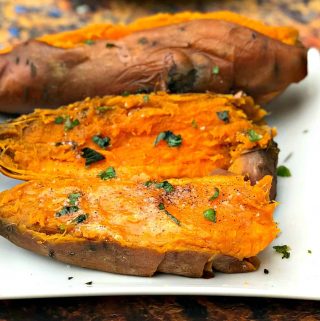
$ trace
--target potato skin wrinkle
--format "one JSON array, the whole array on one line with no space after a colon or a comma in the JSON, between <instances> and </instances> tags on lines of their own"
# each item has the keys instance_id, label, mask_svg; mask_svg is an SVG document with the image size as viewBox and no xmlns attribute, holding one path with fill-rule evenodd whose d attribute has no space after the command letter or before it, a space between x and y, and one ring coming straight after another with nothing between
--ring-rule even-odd
<instances>
[{"instance_id":1,"label":"potato skin wrinkle","mask_svg":"<svg viewBox=\"0 0 320 321\"><path fill-rule=\"evenodd\" d=\"M306 75L306 49L301 46L297 40L297 33L290 29L273 28L269 29L261 24L239 19L229 19L227 14L221 15L216 19L210 19L206 16L196 15L172 17L172 21L167 17L162 21L156 17L139 23L134 26L108 26L81 30L61 35L46 36L37 40L31 40L17 46L10 51L0 55L0 112L21 113L31 112L37 106L52 108L83 99L89 96L118 95L126 91L130 93L142 92L165 91L173 93L198 92L210 91L220 93L228 93L242 90L260 102L267 102L280 93L291 83L301 81ZM79 39L89 34L95 36L94 42L89 45ZM111 39L113 47L107 46Z\"/></svg>"}]
</instances>

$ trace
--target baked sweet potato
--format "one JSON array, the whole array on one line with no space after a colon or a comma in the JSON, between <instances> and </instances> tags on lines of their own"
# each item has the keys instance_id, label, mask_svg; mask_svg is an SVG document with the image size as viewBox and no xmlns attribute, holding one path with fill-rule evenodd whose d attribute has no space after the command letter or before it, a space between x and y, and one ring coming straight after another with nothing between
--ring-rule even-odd
<instances>
[{"instance_id":1,"label":"baked sweet potato","mask_svg":"<svg viewBox=\"0 0 320 321\"><path fill-rule=\"evenodd\" d=\"M252 98L245 96L240 97L206 94L169 95L164 93L156 94L107 97L90 99L54 110L37 110L33 113L19 118L9 123L0 125L0 170L6 175L23 180L58 177L69 177L78 178L91 177L99 179L103 172L110 167L115 169L117 177L124 179L152 179L159 180L168 178L201 177L210 175L215 168L228 170L240 156L249 151L256 152L267 149L273 144L272 139L275 134L275 129L269 127L261 121L266 112L253 102ZM234 164L234 172L251 175L254 171L253 183L267 174L271 175L275 172L277 156L277 151L274 158L267 154L262 162L271 162L270 171L265 173L263 163L259 169L254 162L250 162L250 166Z\"/></svg>"},{"instance_id":2,"label":"baked sweet potato","mask_svg":"<svg viewBox=\"0 0 320 321\"><path fill-rule=\"evenodd\" d=\"M174 93L210 91L220 93L228 93L242 90L259 101L268 101L281 92L291 83L300 81L306 74L306 49L297 41L297 33L294 29L268 27L248 19L224 12L213 14L181 14L170 16L157 16L143 20L128 26L118 26L106 25L91 27L78 31L49 36L23 43L0 56L0 111L12 113L29 112L35 107L55 107L89 97L99 95L158 91L162 90Z\"/></svg>"},{"instance_id":3,"label":"baked sweet potato","mask_svg":"<svg viewBox=\"0 0 320 321\"><path fill-rule=\"evenodd\" d=\"M268 201L272 177L266 176L253 186L241 176L214 176L205 178L169 180L166 186L159 187L154 183L146 184L114 179L104 182L95 181L91 179L57 179L33 181L22 184L0 194L0 234L19 246L67 263L104 271L124 274L152 276L156 271L194 277L200 277L215 270L229 273L253 271L258 267L258 261L254 257L276 237L278 229L272 217L276 203Z\"/></svg>"}]
</instances>

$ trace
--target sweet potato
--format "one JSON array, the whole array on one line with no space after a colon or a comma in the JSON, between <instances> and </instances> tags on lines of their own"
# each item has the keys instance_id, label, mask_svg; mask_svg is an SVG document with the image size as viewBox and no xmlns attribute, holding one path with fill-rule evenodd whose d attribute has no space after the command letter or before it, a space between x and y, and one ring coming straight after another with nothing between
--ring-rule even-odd
<instances>
[{"instance_id":1,"label":"sweet potato","mask_svg":"<svg viewBox=\"0 0 320 321\"><path fill-rule=\"evenodd\" d=\"M259 101L268 101L281 92L291 83L300 81L306 74L306 50L297 42L297 34L293 29L267 27L247 19L242 20L227 13L220 13L220 15L208 14L180 15L162 18L148 18L130 26L99 26L56 36L48 36L38 40L29 41L0 56L0 111L12 113L32 111L34 107L54 107L97 95L145 92L162 90L175 93L210 91L220 93L228 93L242 90Z\"/></svg>"},{"instance_id":2,"label":"sweet potato","mask_svg":"<svg viewBox=\"0 0 320 321\"><path fill-rule=\"evenodd\" d=\"M99 175L109 167L114 167L117 177L124 179L152 179L159 180L168 178L201 177L210 175L214 169L218 168L227 170L240 157L249 151L257 151L269 148L276 131L263 123L262 119L266 112L255 104L249 96L240 97L206 94L169 95L164 93L160 94L120 96L89 99L54 110L37 110L33 114L22 116L14 121L0 125L0 170L6 175L23 180L58 177L71 177L76 178L93 177L99 180ZM253 183L267 174L274 174L276 166L277 152L270 167L271 171L258 176L256 172L264 170L263 163L259 169L253 161L250 166L234 164L235 172L250 175L254 171ZM265 163L269 162L269 157L265 157ZM98 157L91 163L92 158Z\"/></svg>"},{"instance_id":3,"label":"sweet potato","mask_svg":"<svg viewBox=\"0 0 320 321\"><path fill-rule=\"evenodd\" d=\"M278 229L272 217L276 203L269 201L269 192L272 180L271 176L266 176L253 186L241 176L214 176L205 178L169 180L171 189L160 188L153 184L148 185L131 181L121 181L117 179L101 182L90 179L57 179L33 181L22 184L0 194L0 234L19 246L67 263L114 273L150 276L157 271L199 278L213 269L228 273L254 271L257 267L257 260L252 258L267 246L277 235Z\"/></svg>"}]
</instances>

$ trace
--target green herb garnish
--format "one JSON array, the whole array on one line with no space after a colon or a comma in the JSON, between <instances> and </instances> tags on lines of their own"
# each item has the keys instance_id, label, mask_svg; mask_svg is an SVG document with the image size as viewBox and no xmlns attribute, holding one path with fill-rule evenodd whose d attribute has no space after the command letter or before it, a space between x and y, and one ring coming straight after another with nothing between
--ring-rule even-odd
<instances>
[{"instance_id":1,"label":"green herb garnish","mask_svg":"<svg viewBox=\"0 0 320 321\"><path fill-rule=\"evenodd\" d=\"M64 129L67 131L72 129L80 124L79 120L77 119L73 120L68 116L67 116L64 123Z\"/></svg>"},{"instance_id":2,"label":"green herb garnish","mask_svg":"<svg viewBox=\"0 0 320 321\"><path fill-rule=\"evenodd\" d=\"M149 96L148 95L144 95L143 98L144 103L148 103L149 101Z\"/></svg>"},{"instance_id":3,"label":"green herb garnish","mask_svg":"<svg viewBox=\"0 0 320 321\"><path fill-rule=\"evenodd\" d=\"M229 123L229 111L220 111L216 113L219 119L221 120L225 123Z\"/></svg>"},{"instance_id":4,"label":"green herb garnish","mask_svg":"<svg viewBox=\"0 0 320 321\"><path fill-rule=\"evenodd\" d=\"M59 117L56 117L54 122L56 123L54 124L62 124L64 121L64 117L60 116L58 116Z\"/></svg>"},{"instance_id":5,"label":"green herb garnish","mask_svg":"<svg viewBox=\"0 0 320 321\"><path fill-rule=\"evenodd\" d=\"M124 91L124 93L123 91L121 95L124 97L126 97L130 95L130 92L128 91Z\"/></svg>"},{"instance_id":6,"label":"green herb garnish","mask_svg":"<svg viewBox=\"0 0 320 321\"><path fill-rule=\"evenodd\" d=\"M214 194L208 199L211 201L216 200L214 199L218 198L220 192L218 188L216 186L215 189Z\"/></svg>"},{"instance_id":7,"label":"green herb garnish","mask_svg":"<svg viewBox=\"0 0 320 321\"><path fill-rule=\"evenodd\" d=\"M86 39L88 40L84 40L84 44L88 45L92 45L95 44L95 41L91 39Z\"/></svg>"},{"instance_id":8,"label":"green herb garnish","mask_svg":"<svg viewBox=\"0 0 320 321\"><path fill-rule=\"evenodd\" d=\"M111 106L100 106L96 108L96 111L98 111L98 113L103 113L110 110L114 109L115 108Z\"/></svg>"},{"instance_id":9,"label":"green herb garnish","mask_svg":"<svg viewBox=\"0 0 320 321\"><path fill-rule=\"evenodd\" d=\"M138 43L144 45L148 43L149 42L147 38L145 37L141 37L143 38L139 38Z\"/></svg>"},{"instance_id":10,"label":"green herb garnish","mask_svg":"<svg viewBox=\"0 0 320 321\"><path fill-rule=\"evenodd\" d=\"M166 210L164 204L162 203L161 202L158 206L159 209L164 211L167 216L176 224L179 226L181 225L181 222L174 216Z\"/></svg>"},{"instance_id":11,"label":"green herb garnish","mask_svg":"<svg viewBox=\"0 0 320 321\"><path fill-rule=\"evenodd\" d=\"M76 217L76 218L72 220L72 222L77 224L81 223L87 219L88 218L88 214L80 214L80 215Z\"/></svg>"},{"instance_id":12,"label":"green herb garnish","mask_svg":"<svg viewBox=\"0 0 320 321\"><path fill-rule=\"evenodd\" d=\"M170 193L174 191L174 186L167 181L162 181L164 182L156 183L155 182L155 187L159 189L162 188L168 193Z\"/></svg>"},{"instance_id":13,"label":"green herb garnish","mask_svg":"<svg viewBox=\"0 0 320 321\"><path fill-rule=\"evenodd\" d=\"M154 147L155 146L162 140L166 141L168 146L171 147L176 147L180 146L182 142L182 138L181 135L176 135L172 132L170 131L167 131L159 133L154 143Z\"/></svg>"},{"instance_id":14,"label":"green herb garnish","mask_svg":"<svg viewBox=\"0 0 320 321\"><path fill-rule=\"evenodd\" d=\"M116 172L114 168L114 167L109 166L106 170L99 173L98 176L99 177L103 180L105 180L112 179L116 177Z\"/></svg>"},{"instance_id":15,"label":"green herb garnish","mask_svg":"<svg viewBox=\"0 0 320 321\"><path fill-rule=\"evenodd\" d=\"M197 130L198 126L198 125L195 119L193 119L191 124L193 128L196 128Z\"/></svg>"},{"instance_id":16,"label":"green herb garnish","mask_svg":"<svg viewBox=\"0 0 320 321\"><path fill-rule=\"evenodd\" d=\"M287 245L281 245L276 246L273 246L273 249L275 249L277 253L283 254L282 255L282 259L285 258L287 258L287 260L290 256L290 247Z\"/></svg>"},{"instance_id":17,"label":"green herb garnish","mask_svg":"<svg viewBox=\"0 0 320 321\"><path fill-rule=\"evenodd\" d=\"M87 166L91 164L105 159L105 156L94 150L90 148L87 147L82 149L81 157L85 158L85 165Z\"/></svg>"},{"instance_id":18,"label":"green herb garnish","mask_svg":"<svg viewBox=\"0 0 320 321\"><path fill-rule=\"evenodd\" d=\"M252 142L256 142L262 139L262 135L258 134L255 130L251 129L249 129L247 133L248 133L249 139Z\"/></svg>"},{"instance_id":19,"label":"green herb garnish","mask_svg":"<svg viewBox=\"0 0 320 321\"><path fill-rule=\"evenodd\" d=\"M212 69L212 74L217 75L219 74L220 70L219 66L214 66Z\"/></svg>"},{"instance_id":20,"label":"green herb garnish","mask_svg":"<svg viewBox=\"0 0 320 321\"><path fill-rule=\"evenodd\" d=\"M116 47L116 45L112 43L106 43L106 48L111 48Z\"/></svg>"},{"instance_id":21,"label":"green herb garnish","mask_svg":"<svg viewBox=\"0 0 320 321\"><path fill-rule=\"evenodd\" d=\"M72 193L71 195L70 193L68 197L70 205L76 205L77 202L81 196L81 194L79 193Z\"/></svg>"},{"instance_id":22,"label":"green herb garnish","mask_svg":"<svg viewBox=\"0 0 320 321\"><path fill-rule=\"evenodd\" d=\"M289 177L291 176L291 172L290 171L286 166L282 165L278 167L277 170L277 176L284 177Z\"/></svg>"},{"instance_id":23,"label":"green herb garnish","mask_svg":"<svg viewBox=\"0 0 320 321\"><path fill-rule=\"evenodd\" d=\"M100 135L96 135L92 137L92 141L100 147L104 149L106 149L110 144L110 138L106 136L107 137L103 137Z\"/></svg>"},{"instance_id":24,"label":"green herb garnish","mask_svg":"<svg viewBox=\"0 0 320 321\"><path fill-rule=\"evenodd\" d=\"M150 180L146 182L143 184L147 187L149 187L153 184L155 184L155 182Z\"/></svg>"},{"instance_id":25,"label":"green herb garnish","mask_svg":"<svg viewBox=\"0 0 320 321\"><path fill-rule=\"evenodd\" d=\"M312 254L312 251L310 250L308 250L308 254Z\"/></svg>"},{"instance_id":26,"label":"green herb garnish","mask_svg":"<svg viewBox=\"0 0 320 321\"><path fill-rule=\"evenodd\" d=\"M73 206L64 206L60 211L56 212L55 216L58 217L59 217L73 213L78 211L79 209L79 207L77 206L71 205Z\"/></svg>"},{"instance_id":27,"label":"green herb garnish","mask_svg":"<svg viewBox=\"0 0 320 321\"><path fill-rule=\"evenodd\" d=\"M212 208L205 210L203 213L203 215L205 218L206 219L215 223L216 223L216 211L213 209Z\"/></svg>"}]
</instances>

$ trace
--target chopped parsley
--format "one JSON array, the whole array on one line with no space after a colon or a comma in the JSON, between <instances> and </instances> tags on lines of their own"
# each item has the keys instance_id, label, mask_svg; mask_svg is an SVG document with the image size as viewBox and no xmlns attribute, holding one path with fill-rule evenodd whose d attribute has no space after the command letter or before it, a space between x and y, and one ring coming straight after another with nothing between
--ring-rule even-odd
<instances>
[{"instance_id":1,"label":"chopped parsley","mask_svg":"<svg viewBox=\"0 0 320 321\"><path fill-rule=\"evenodd\" d=\"M106 149L110 144L110 138L106 136L107 137L103 137L100 135L96 135L92 137L92 141L100 147L104 149Z\"/></svg>"},{"instance_id":2,"label":"chopped parsley","mask_svg":"<svg viewBox=\"0 0 320 321\"><path fill-rule=\"evenodd\" d=\"M162 188L168 193L170 193L174 191L174 186L167 181L162 181L164 182L156 183L155 182L155 187L159 189Z\"/></svg>"},{"instance_id":3,"label":"chopped parsley","mask_svg":"<svg viewBox=\"0 0 320 321\"><path fill-rule=\"evenodd\" d=\"M214 209L210 208L210 209L205 210L203 213L204 218L212 222L216 223L216 211Z\"/></svg>"},{"instance_id":4,"label":"chopped parsley","mask_svg":"<svg viewBox=\"0 0 320 321\"><path fill-rule=\"evenodd\" d=\"M196 128L197 130L198 126L198 125L195 119L193 119L191 124L193 128Z\"/></svg>"},{"instance_id":5,"label":"chopped parsley","mask_svg":"<svg viewBox=\"0 0 320 321\"><path fill-rule=\"evenodd\" d=\"M65 130L67 131L72 129L80 124L80 123L78 119L72 120L68 115L65 120L64 127Z\"/></svg>"},{"instance_id":6,"label":"chopped parsley","mask_svg":"<svg viewBox=\"0 0 320 321\"><path fill-rule=\"evenodd\" d=\"M169 131L165 131L160 133L159 133L155 140L154 145L155 146L162 140L166 141L168 146L171 147L176 147L180 146L182 142L182 138L181 135L175 135L173 132Z\"/></svg>"},{"instance_id":7,"label":"chopped parsley","mask_svg":"<svg viewBox=\"0 0 320 321\"><path fill-rule=\"evenodd\" d=\"M88 166L91 164L105 159L105 156L94 150L90 148L87 147L82 149L81 157L85 158L85 165Z\"/></svg>"},{"instance_id":8,"label":"chopped parsley","mask_svg":"<svg viewBox=\"0 0 320 321\"><path fill-rule=\"evenodd\" d=\"M114 107L110 106L100 106L96 108L96 111L99 113L103 113L110 110L114 109Z\"/></svg>"},{"instance_id":9,"label":"chopped parsley","mask_svg":"<svg viewBox=\"0 0 320 321\"><path fill-rule=\"evenodd\" d=\"M146 182L143 184L147 187L149 187L156 182L150 180Z\"/></svg>"},{"instance_id":10,"label":"chopped parsley","mask_svg":"<svg viewBox=\"0 0 320 321\"><path fill-rule=\"evenodd\" d=\"M308 254L312 254L312 252L309 248L308 253Z\"/></svg>"},{"instance_id":11,"label":"chopped parsley","mask_svg":"<svg viewBox=\"0 0 320 321\"><path fill-rule=\"evenodd\" d=\"M158 206L159 209L164 211L167 216L176 224L179 226L181 225L181 222L174 216L166 210L164 204L162 203L161 202Z\"/></svg>"},{"instance_id":12,"label":"chopped parsley","mask_svg":"<svg viewBox=\"0 0 320 321\"><path fill-rule=\"evenodd\" d=\"M143 98L144 103L148 103L150 99L149 100L149 95L144 95Z\"/></svg>"},{"instance_id":13,"label":"chopped parsley","mask_svg":"<svg viewBox=\"0 0 320 321\"><path fill-rule=\"evenodd\" d=\"M141 37L140 39L139 37L138 43L144 45L148 43L149 42L147 38L145 37Z\"/></svg>"},{"instance_id":14,"label":"chopped parsley","mask_svg":"<svg viewBox=\"0 0 320 321\"><path fill-rule=\"evenodd\" d=\"M126 97L130 95L130 92L128 91L124 91L124 93L123 91L121 95L124 97Z\"/></svg>"},{"instance_id":15,"label":"chopped parsley","mask_svg":"<svg viewBox=\"0 0 320 321\"><path fill-rule=\"evenodd\" d=\"M72 222L78 224L83 222L88 218L88 214L82 214L78 215L74 220L73 218Z\"/></svg>"},{"instance_id":16,"label":"chopped parsley","mask_svg":"<svg viewBox=\"0 0 320 321\"><path fill-rule=\"evenodd\" d=\"M217 65L213 67L212 70L212 74L217 75L219 74L220 70L219 65L218 67Z\"/></svg>"},{"instance_id":17,"label":"chopped parsley","mask_svg":"<svg viewBox=\"0 0 320 321\"><path fill-rule=\"evenodd\" d=\"M72 206L64 206L60 211L56 212L55 216L58 217L59 217L73 213L77 212L79 209L79 207L74 205L70 205Z\"/></svg>"},{"instance_id":18,"label":"chopped parsley","mask_svg":"<svg viewBox=\"0 0 320 321\"><path fill-rule=\"evenodd\" d=\"M247 133L249 137L249 140L252 142L256 142L262 139L262 135L258 134L255 130L251 129L249 129Z\"/></svg>"},{"instance_id":19,"label":"chopped parsley","mask_svg":"<svg viewBox=\"0 0 320 321\"><path fill-rule=\"evenodd\" d=\"M112 43L106 43L106 48L111 48L116 47L116 45Z\"/></svg>"},{"instance_id":20,"label":"chopped parsley","mask_svg":"<svg viewBox=\"0 0 320 321\"><path fill-rule=\"evenodd\" d=\"M227 111L220 111L216 113L219 119L225 123L229 123L229 111L225 110Z\"/></svg>"},{"instance_id":21,"label":"chopped parsley","mask_svg":"<svg viewBox=\"0 0 320 321\"><path fill-rule=\"evenodd\" d=\"M114 167L109 166L106 170L99 173L98 176L99 177L103 180L106 180L116 178L116 172L114 168Z\"/></svg>"},{"instance_id":22,"label":"chopped parsley","mask_svg":"<svg viewBox=\"0 0 320 321\"><path fill-rule=\"evenodd\" d=\"M54 124L62 124L64 121L64 117L60 116L58 116L59 117L56 117L54 122L56 123Z\"/></svg>"},{"instance_id":23,"label":"chopped parsley","mask_svg":"<svg viewBox=\"0 0 320 321\"><path fill-rule=\"evenodd\" d=\"M291 172L290 171L286 166L282 165L278 167L277 170L277 176L284 177L289 177L291 176Z\"/></svg>"},{"instance_id":24,"label":"chopped parsley","mask_svg":"<svg viewBox=\"0 0 320 321\"><path fill-rule=\"evenodd\" d=\"M273 246L273 250L274 248L276 252L282 254L282 259L286 258L287 260L290 256L290 250L291 250L289 246L287 245L280 245L276 246Z\"/></svg>"},{"instance_id":25,"label":"chopped parsley","mask_svg":"<svg viewBox=\"0 0 320 321\"><path fill-rule=\"evenodd\" d=\"M84 44L88 45L92 45L95 44L95 41L91 39L88 39L84 41Z\"/></svg>"},{"instance_id":26,"label":"chopped parsley","mask_svg":"<svg viewBox=\"0 0 320 321\"><path fill-rule=\"evenodd\" d=\"M217 197L218 199L218 197L220 193L219 189L216 187L215 188L214 194L208 199L211 201L215 200Z\"/></svg>"},{"instance_id":27,"label":"chopped parsley","mask_svg":"<svg viewBox=\"0 0 320 321\"><path fill-rule=\"evenodd\" d=\"M81 196L81 194L79 193L71 193L73 194L69 194L68 198L69 200L69 204L72 205L76 205L76 204Z\"/></svg>"}]
</instances>

